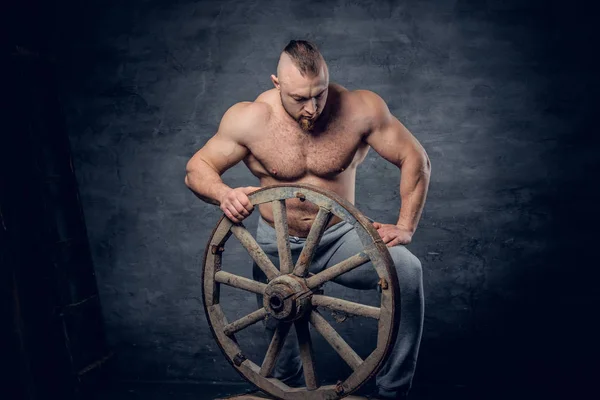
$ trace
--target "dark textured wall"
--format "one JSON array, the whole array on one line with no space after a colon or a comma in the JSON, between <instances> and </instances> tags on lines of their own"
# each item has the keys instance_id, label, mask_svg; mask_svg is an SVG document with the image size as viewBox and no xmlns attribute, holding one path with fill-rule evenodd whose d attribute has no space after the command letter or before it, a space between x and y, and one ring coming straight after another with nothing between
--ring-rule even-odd
<instances>
[{"instance_id":1,"label":"dark textured wall","mask_svg":"<svg viewBox=\"0 0 600 400\"><path fill-rule=\"evenodd\" d=\"M597 184L591 171L599 164L592 120L597 104L591 11L573 4L538 1L179 1L110 2L65 6L57 13L63 24L57 38L70 136L110 343L119 356L119 375L122 379L219 381L240 379L224 359L211 336L201 306L200 265L204 245L219 216L218 208L200 202L183 184L186 161L214 134L224 110L236 102L253 99L269 87L280 49L293 37L315 40L328 62L332 80L352 89L370 89L383 96L393 113L412 131L429 153L433 167L430 192L420 227L410 248L423 262L427 305L424 335L416 386L473 390L513 390L517 393L547 394L579 388L592 373L587 367L593 358L585 341L593 336L586 323L595 296L592 284L593 259L587 258L597 224ZM390 222L397 220L399 171L371 151L358 173L357 207L374 219ZM224 179L231 186L255 185L257 181L240 165L227 172ZM356 347L374 331L354 323L338 326ZM254 309L250 294L227 292L231 309L246 314ZM240 248L228 253L233 272L248 276L251 263ZM245 341L258 354L267 347L257 327ZM246 224L253 230L256 225L256 214ZM316 344L325 352L331 351L321 341ZM359 300L367 302L372 298L363 293Z\"/></svg>"}]
</instances>

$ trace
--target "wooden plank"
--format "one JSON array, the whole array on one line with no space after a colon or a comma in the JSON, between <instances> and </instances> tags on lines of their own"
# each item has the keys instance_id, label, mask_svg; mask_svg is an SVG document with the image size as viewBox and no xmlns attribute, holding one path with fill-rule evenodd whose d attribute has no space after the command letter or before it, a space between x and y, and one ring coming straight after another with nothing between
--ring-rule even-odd
<instances>
[{"instance_id":1,"label":"wooden plank","mask_svg":"<svg viewBox=\"0 0 600 400\"><path fill-rule=\"evenodd\" d=\"M357 303L337 298L320 295L313 295L312 300L312 306L323 307L343 312L354 315L368 317L368 318L379 319L380 313L380 308Z\"/></svg>"},{"instance_id":2,"label":"wooden plank","mask_svg":"<svg viewBox=\"0 0 600 400\"><path fill-rule=\"evenodd\" d=\"M321 238L327 226L333 215L327 208L320 208L315 219L308 235L303 249L299 257L293 272L296 276L303 277L305 276L309 268L316 250L321 240Z\"/></svg>"},{"instance_id":3,"label":"wooden plank","mask_svg":"<svg viewBox=\"0 0 600 400\"><path fill-rule=\"evenodd\" d=\"M280 263L280 270L282 274L290 274L293 268L293 264L289 240L289 232L285 200L276 200L271 203L272 205L273 215L277 239L277 243Z\"/></svg>"},{"instance_id":4,"label":"wooden plank","mask_svg":"<svg viewBox=\"0 0 600 400\"><path fill-rule=\"evenodd\" d=\"M295 327L298 339L300 353L306 385L308 390L316 390L319 386L319 380L316 374L316 369L313 348L308 325L308 319L304 318L299 320L295 321Z\"/></svg>"},{"instance_id":5,"label":"wooden plank","mask_svg":"<svg viewBox=\"0 0 600 400\"><path fill-rule=\"evenodd\" d=\"M357 254L342 261L337 264L326 269L313 276L309 277L306 281L307 286L312 289L318 286L358 267L366 263L370 260L368 255L363 252Z\"/></svg>"},{"instance_id":6,"label":"wooden plank","mask_svg":"<svg viewBox=\"0 0 600 400\"><path fill-rule=\"evenodd\" d=\"M244 226L238 225L233 225L230 230L242 244L259 267L265 274L268 280L272 280L281 274L258 244L252 235Z\"/></svg>"}]
</instances>

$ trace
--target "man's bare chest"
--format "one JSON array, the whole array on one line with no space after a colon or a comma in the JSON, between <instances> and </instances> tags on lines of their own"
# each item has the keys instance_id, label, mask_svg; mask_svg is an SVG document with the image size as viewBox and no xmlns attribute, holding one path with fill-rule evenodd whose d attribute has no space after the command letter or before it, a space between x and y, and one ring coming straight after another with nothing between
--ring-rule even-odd
<instances>
[{"instance_id":1,"label":"man's bare chest","mask_svg":"<svg viewBox=\"0 0 600 400\"><path fill-rule=\"evenodd\" d=\"M314 175L326 179L331 179L346 170L354 161L358 150L366 145L361 140L361 135L356 126L338 123L317 134L309 133L281 125L273 124L250 146L251 156L248 165L255 174L267 174L278 180L289 181L297 180L308 174Z\"/></svg>"}]
</instances>

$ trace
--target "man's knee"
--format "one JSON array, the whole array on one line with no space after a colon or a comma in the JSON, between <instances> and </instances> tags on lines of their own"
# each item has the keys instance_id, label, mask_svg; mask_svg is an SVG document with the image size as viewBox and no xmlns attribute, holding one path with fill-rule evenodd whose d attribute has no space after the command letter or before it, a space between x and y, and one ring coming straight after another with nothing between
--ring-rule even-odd
<instances>
[{"instance_id":1,"label":"man's knee","mask_svg":"<svg viewBox=\"0 0 600 400\"><path fill-rule=\"evenodd\" d=\"M389 249L399 280L403 281L406 283L410 282L414 285L421 285L422 279L422 266L420 260L407 249L403 246L394 246Z\"/></svg>"}]
</instances>

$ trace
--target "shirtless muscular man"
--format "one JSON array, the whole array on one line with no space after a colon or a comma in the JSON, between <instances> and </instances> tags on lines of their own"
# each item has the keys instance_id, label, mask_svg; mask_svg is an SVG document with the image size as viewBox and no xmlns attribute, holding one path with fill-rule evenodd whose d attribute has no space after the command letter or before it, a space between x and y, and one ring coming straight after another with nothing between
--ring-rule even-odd
<instances>
[{"instance_id":1,"label":"shirtless muscular man","mask_svg":"<svg viewBox=\"0 0 600 400\"><path fill-rule=\"evenodd\" d=\"M385 102L376 93L366 90L350 91L335 83L330 83L327 64L315 44L302 40L291 40L280 55L276 76L270 75L275 88L265 91L252 102L240 102L229 108L223 116L217 132L188 162L185 183L194 194L204 201L218 205L228 218L236 223L248 217L253 210L247 195L259 187L231 188L222 181L221 174L242 160L260 182L261 187L281 183L307 183L331 190L354 205L357 167L365 158L370 147L401 170L400 190L401 204L397 223L372 222L389 249L400 281L402 315L398 336L389 358L376 377L377 392L374 398L391 399L405 398L411 386L422 333L424 307L421 263L404 245L410 243L417 227L426 198L430 176L430 161L423 147L402 123L391 114ZM356 254L363 247L352 227L335 216L330 221L315 253L309 272L316 273ZM292 255L296 260L318 210L317 206L295 199L286 200ZM291 385L302 379L302 370L296 343L288 337L272 375ZM273 262L278 266L278 254L271 206L267 203L259 206L259 220L256 239ZM334 282L356 289L376 289L378 279L373 267L356 269L338 277ZM267 281L255 264L253 269L255 280ZM272 337L275 327L267 323L267 333Z\"/></svg>"}]
</instances>

